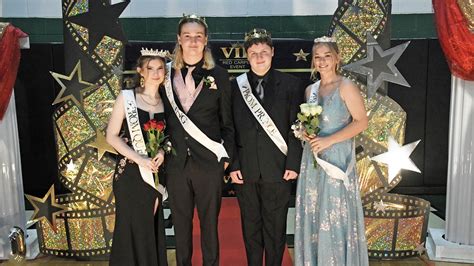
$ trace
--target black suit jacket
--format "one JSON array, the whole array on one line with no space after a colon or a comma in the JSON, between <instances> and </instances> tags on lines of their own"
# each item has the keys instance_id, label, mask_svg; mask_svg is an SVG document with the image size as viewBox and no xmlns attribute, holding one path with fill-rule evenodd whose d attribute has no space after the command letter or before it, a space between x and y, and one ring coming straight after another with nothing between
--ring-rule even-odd
<instances>
[{"instance_id":1,"label":"black suit jacket","mask_svg":"<svg viewBox=\"0 0 474 266\"><path fill-rule=\"evenodd\" d=\"M300 141L294 137L290 126L295 122L297 113L299 112L299 105L303 102L304 96L304 88L302 82L294 76L271 69L269 75L267 83L264 86L264 100L263 107L272 119L288 146L288 152L286 156L280 151L260 125L249 109L244 100L240 91L236 80L232 81L232 105L234 119L235 135L234 159L230 167L230 171L240 170L243 176L244 182L254 182L258 181L261 175L263 182L283 182L282 178L285 170L292 170L298 173L300 169L302 151L302 147ZM247 76L250 81L248 72Z\"/></svg>"},{"instance_id":2,"label":"black suit jacket","mask_svg":"<svg viewBox=\"0 0 474 266\"><path fill-rule=\"evenodd\" d=\"M215 78L217 89L213 89L209 88L210 85L204 84L200 92L186 115L203 133L211 139L220 143L222 140L225 148L231 159L234 143L234 132L231 108L231 92L229 78L227 71L221 67L217 66L211 70L205 70L205 77L211 76ZM165 165L166 172L174 172L181 171L184 167L189 152L193 159L198 161L203 170L218 167L222 167L224 161L230 159L222 159L219 163L215 154L202 145L189 135L183 128L171 106L165 92L164 88L160 88L160 94L164 104L166 127L165 131L169 138L176 152L176 156L170 154L166 156ZM183 110L178 97L174 90L174 83L173 90L175 100L179 108ZM172 68L171 77L173 80L175 70Z\"/></svg>"}]
</instances>

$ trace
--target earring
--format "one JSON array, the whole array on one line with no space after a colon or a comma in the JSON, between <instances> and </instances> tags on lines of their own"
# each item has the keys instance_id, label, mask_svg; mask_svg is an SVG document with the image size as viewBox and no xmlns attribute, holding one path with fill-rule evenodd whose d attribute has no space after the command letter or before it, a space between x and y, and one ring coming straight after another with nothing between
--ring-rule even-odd
<instances>
[{"instance_id":1,"label":"earring","mask_svg":"<svg viewBox=\"0 0 474 266\"><path fill-rule=\"evenodd\" d=\"M140 87L142 87L143 89L144 85L144 78L142 75L140 78Z\"/></svg>"}]
</instances>

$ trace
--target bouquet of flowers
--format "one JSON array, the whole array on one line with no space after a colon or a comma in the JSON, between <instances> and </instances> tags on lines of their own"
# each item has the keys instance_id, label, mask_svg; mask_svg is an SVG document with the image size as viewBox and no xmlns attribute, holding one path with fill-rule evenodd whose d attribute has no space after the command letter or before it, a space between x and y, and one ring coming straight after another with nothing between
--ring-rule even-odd
<instances>
[{"instance_id":1,"label":"bouquet of flowers","mask_svg":"<svg viewBox=\"0 0 474 266\"><path fill-rule=\"evenodd\" d=\"M319 117L323 110L321 106L315 103L304 103L300 105L300 111L297 115L297 119L291 128L295 137L303 141L305 141L304 135L311 136L309 137L315 136L320 132L319 123ZM316 168L316 161L314 161L314 165Z\"/></svg>"},{"instance_id":2,"label":"bouquet of flowers","mask_svg":"<svg viewBox=\"0 0 474 266\"><path fill-rule=\"evenodd\" d=\"M165 135L164 131L165 127L165 123L162 121L156 121L154 118L145 123L143 127L147 134L148 141L146 144L146 149L149 154L153 159L157 154L161 148L166 153L171 153L175 156L175 151L172 146L170 141L168 140L168 136ZM159 184L159 180L158 173L154 173L155 181L155 185L158 186Z\"/></svg>"}]
</instances>

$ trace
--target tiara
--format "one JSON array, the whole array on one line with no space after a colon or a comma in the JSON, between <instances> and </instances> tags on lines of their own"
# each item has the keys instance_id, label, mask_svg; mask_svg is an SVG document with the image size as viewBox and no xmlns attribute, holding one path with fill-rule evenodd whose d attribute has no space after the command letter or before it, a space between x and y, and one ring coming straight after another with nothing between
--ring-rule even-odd
<instances>
[{"instance_id":1,"label":"tiara","mask_svg":"<svg viewBox=\"0 0 474 266\"><path fill-rule=\"evenodd\" d=\"M336 42L336 38L334 37L323 36L323 37L316 38L314 39L314 43L334 43Z\"/></svg>"},{"instance_id":2,"label":"tiara","mask_svg":"<svg viewBox=\"0 0 474 266\"><path fill-rule=\"evenodd\" d=\"M168 50L161 50L155 49L157 50L145 48L142 47L141 51L141 56L156 56L164 58L166 58L170 56L170 54Z\"/></svg>"},{"instance_id":3,"label":"tiara","mask_svg":"<svg viewBox=\"0 0 474 266\"><path fill-rule=\"evenodd\" d=\"M191 19L196 20L200 22L205 25L206 28L208 28L208 26L206 22L204 17L201 17L195 14L193 14L185 15L183 12L183 16L179 22L179 24L184 23L182 22L188 19Z\"/></svg>"},{"instance_id":4,"label":"tiara","mask_svg":"<svg viewBox=\"0 0 474 266\"><path fill-rule=\"evenodd\" d=\"M271 34L264 29L256 29L254 28L253 30L245 34L245 36L244 41L248 41L253 39L270 38L271 38Z\"/></svg>"}]
</instances>

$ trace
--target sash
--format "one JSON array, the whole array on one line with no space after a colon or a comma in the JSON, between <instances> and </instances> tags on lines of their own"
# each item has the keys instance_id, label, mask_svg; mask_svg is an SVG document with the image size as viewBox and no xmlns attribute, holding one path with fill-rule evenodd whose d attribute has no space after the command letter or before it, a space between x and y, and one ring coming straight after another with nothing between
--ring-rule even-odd
<instances>
[{"instance_id":1,"label":"sash","mask_svg":"<svg viewBox=\"0 0 474 266\"><path fill-rule=\"evenodd\" d=\"M166 95L169 101L172 108L181 124L186 132L195 140L215 154L218 162L224 157L229 158L229 157L223 145L211 139L206 135L188 118L184 112L180 110L175 101L171 81L171 62L167 64L167 72L165 82L165 89Z\"/></svg>"},{"instance_id":2,"label":"sash","mask_svg":"<svg viewBox=\"0 0 474 266\"><path fill-rule=\"evenodd\" d=\"M136 152L142 156L148 157L141 127L140 125L137 107L133 90L123 90L122 92L124 99L125 114L130 135L132 142L133 147ZM151 186L159 192L162 196L163 201L167 199L168 195L166 188L160 184L156 188L155 186L153 174L151 171L137 164L142 178L144 182Z\"/></svg>"},{"instance_id":3,"label":"sash","mask_svg":"<svg viewBox=\"0 0 474 266\"><path fill-rule=\"evenodd\" d=\"M354 168L355 164L355 155L351 160L345 172L336 166L320 158L317 153L313 152L314 158L315 156L316 161L326 173L329 177L340 180L342 181L347 191L349 185L349 181L348 177ZM311 103L318 103L318 97L319 81L311 85L311 90L308 102ZM355 153L355 145L353 141L352 146L352 152Z\"/></svg>"},{"instance_id":4,"label":"sash","mask_svg":"<svg viewBox=\"0 0 474 266\"><path fill-rule=\"evenodd\" d=\"M270 138L283 154L286 156L288 151L288 148L286 143L272 119L261 105L257 99L253 94L246 73L244 73L237 77L237 82L241 93L244 100L251 112Z\"/></svg>"}]
</instances>

